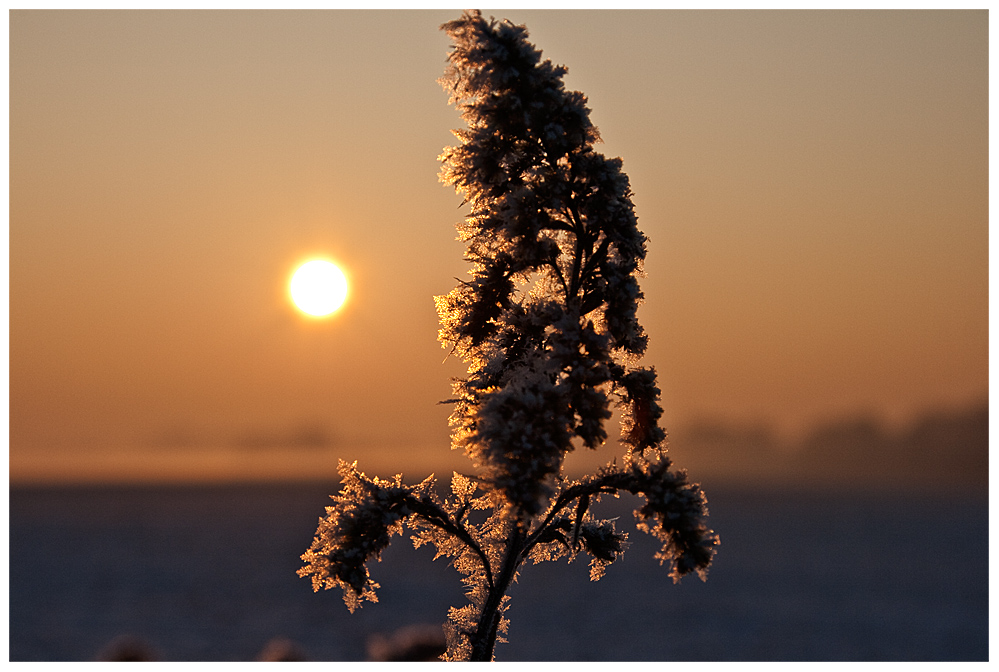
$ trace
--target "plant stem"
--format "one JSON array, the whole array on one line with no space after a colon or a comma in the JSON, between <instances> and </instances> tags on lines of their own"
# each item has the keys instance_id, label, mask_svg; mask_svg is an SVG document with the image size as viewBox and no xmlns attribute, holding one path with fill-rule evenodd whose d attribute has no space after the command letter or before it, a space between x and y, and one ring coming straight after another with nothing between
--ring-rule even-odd
<instances>
[{"instance_id":1,"label":"plant stem","mask_svg":"<svg viewBox=\"0 0 999 672\"><path fill-rule=\"evenodd\" d=\"M501 569L483 607L477 628L471 640L472 647L471 662L492 662L501 616L499 609L502 605L504 597L515 575L521 560L521 553L525 536L524 529L519 519L511 531Z\"/></svg>"}]
</instances>

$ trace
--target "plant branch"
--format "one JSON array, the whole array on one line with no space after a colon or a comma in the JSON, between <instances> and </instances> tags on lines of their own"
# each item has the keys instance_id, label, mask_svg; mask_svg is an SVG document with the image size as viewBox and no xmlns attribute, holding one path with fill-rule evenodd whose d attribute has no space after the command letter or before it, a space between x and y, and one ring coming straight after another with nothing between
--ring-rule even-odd
<instances>
[{"instance_id":1,"label":"plant branch","mask_svg":"<svg viewBox=\"0 0 999 672\"><path fill-rule=\"evenodd\" d=\"M466 544L479 558L483 566L485 574L490 590L495 587L490 564L484 552L465 527L452 520L448 514L429 498L425 496L419 499L411 497L407 503L413 509L414 513L430 524L452 534Z\"/></svg>"},{"instance_id":2,"label":"plant branch","mask_svg":"<svg viewBox=\"0 0 999 672\"><path fill-rule=\"evenodd\" d=\"M524 556L536 545L559 513L575 500L584 497L600 494L612 494L616 492L623 481L622 477L627 478L628 474L624 472L617 471L586 479L566 489L558 498L536 530L528 536L522 552Z\"/></svg>"}]
</instances>

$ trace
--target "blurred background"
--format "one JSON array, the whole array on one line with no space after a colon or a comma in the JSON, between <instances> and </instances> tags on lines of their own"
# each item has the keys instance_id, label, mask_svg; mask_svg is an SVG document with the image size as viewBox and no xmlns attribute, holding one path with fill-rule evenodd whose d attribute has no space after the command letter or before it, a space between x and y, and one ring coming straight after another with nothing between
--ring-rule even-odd
<instances>
[{"instance_id":1,"label":"blurred background","mask_svg":"<svg viewBox=\"0 0 999 672\"><path fill-rule=\"evenodd\" d=\"M335 482L338 459L356 460L367 473L445 476L469 463L449 448L450 379L464 370L437 342L433 295L447 293L467 270L453 226L463 216L459 197L437 182L438 156L461 122L437 83L449 45L439 26L460 11L15 11L10 13L10 658L90 660L119 635L135 634L165 659L253 659L272 637L285 636L312 658L363 658L370 637L416 622L439 623L463 599L454 571L399 552L395 582L416 591L393 606L371 605L349 619L336 594L315 595L294 572ZM569 67L565 86L586 93L607 156L622 156L648 249L640 317L651 339L645 362L657 367L675 463L704 485L723 546L710 581L674 587L638 542L627 560L591 587L581 562L559 570L580 580L561 596L612 609L614 571L634 582L649 573L664 585L645 648L616 649L580 625L563 649L531 644L528 625L511 637L509 656L572 659L985 659L987 655L988 311L988 15L986 11L483 11L525 25L544 56ZM286 285L297 264L318 255L337 261L351 282L345 307L324 321L304 316L290 302ZM573 472L606 463L619 451L612 441L599 451L571 456ZM696 632L663 640L700 603ZM263 622L245 623L255 603ZM801 632L805 612L820 619Z\"/></svg>"}]
</instances>

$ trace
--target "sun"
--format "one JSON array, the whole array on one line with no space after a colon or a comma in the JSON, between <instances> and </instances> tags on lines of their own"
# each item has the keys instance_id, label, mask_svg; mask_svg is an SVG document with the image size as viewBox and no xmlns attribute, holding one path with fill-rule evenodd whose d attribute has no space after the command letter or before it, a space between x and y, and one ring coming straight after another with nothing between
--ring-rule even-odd
<instances>
[{"instance_id":1,"label":"sun","mask_svg":"<svg viewBox=\"0 0 999 672\"><path fill-rule=\"evenodd\" d=\"M344 273L334 264L326 260L316 259L307 262L298 267L291 279L289 289L294 304L304 313L317 317L323 317L331 314L341 307L345 300L348 292L348 284Z\"/></svg>"}]
</instances>

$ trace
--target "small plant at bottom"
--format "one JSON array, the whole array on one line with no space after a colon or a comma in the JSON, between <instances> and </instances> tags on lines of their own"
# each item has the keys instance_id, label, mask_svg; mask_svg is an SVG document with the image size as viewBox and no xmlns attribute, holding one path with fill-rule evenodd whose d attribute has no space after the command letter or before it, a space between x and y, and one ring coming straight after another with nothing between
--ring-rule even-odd
<instances>
[{"instance_id":1,"label":"small plant at bottom","mask_svg":"<svg viewBox=\"0 0 999 672\"><path fill-rule=\"evenodd\" d=\"M694 571L704 580L719 541L706 524L706 498L681 470L674 470L668 457L655 370L637 365L648 340L635 315L642 296L638 283L647 240L638 229L629 184L619 159L608 159L592 149L599 138L582 93L565 91L562 78L567 69L542 59L523 26L483 19L475 10L441 26L454 41L442 83L468 127L454 132L461 144L443 150L441 180L463 195L471 210L458 227L472 271L449 295L434 297L441 322L439 341L468 364L467 377L454 382L452 448L464 451L476 470L475 476L453 474L449 496L438 495L433 476L417 485L365 476L354 464L340 462L341 488L320 524L298 575L311 577L314 589L342 588L348 609L377 599L367 563L379 556L394 534L409 533L415 546L430 544L462 574L470 604L449 610L445 660L489 661L507 629L508 589L525 563L590 555L590 578L597 581L626 548L627 534L593 515L592 504L604 496L630 492L645 501L635 512L638 527L663 542L656 558L669 565L674 582ZM620 438L625 454L595 473L574 481L563 472L565 457L575 449L596 449L608 441L604 424L615 404L624 411Z\"/></svg>"}]
</instances>

